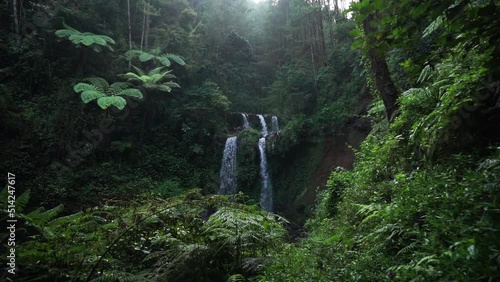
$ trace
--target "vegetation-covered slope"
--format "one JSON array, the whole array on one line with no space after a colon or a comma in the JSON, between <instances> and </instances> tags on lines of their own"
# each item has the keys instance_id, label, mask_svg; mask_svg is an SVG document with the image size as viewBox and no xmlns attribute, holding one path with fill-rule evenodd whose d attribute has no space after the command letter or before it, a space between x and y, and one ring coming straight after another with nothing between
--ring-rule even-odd
<instances>
[{"instance_id":1,"label":"vegetation-covered slope","mask_svg":"<svg viewBox=\"0 0 500 282\"><path fill-rule=\"evenodd\" d=\"M261 281L495 281L499 279L500 255L499 235L500 155L498 128L499 109L499 44L496 29L500 7L497 1L419 1L363 1L353 6L354 16L360 25L358 46L363 45L371 65L374 89L382 96L381 101L374 104L371 113L376 126L357 154L357 161L352 171L339 170L332 173L326 189L318 199L315 216L307 224L309 236L298 244L287 245L267 269ZM399 110L384 111L384 95L392 95L390 90L383 88L399 76L396 72L392 77L376 76L384 54L387 50L392 59L405 58L401 65L410 76L397 83L402 91L393 107Z\"/></svg>"}]
</instances>

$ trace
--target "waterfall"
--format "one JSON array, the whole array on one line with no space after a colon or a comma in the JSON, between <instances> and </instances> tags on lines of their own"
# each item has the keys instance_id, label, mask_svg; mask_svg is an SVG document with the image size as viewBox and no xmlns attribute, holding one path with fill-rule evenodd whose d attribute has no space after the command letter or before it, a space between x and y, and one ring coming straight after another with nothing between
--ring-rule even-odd
<instances>
[{"instance_id":1,"label":"waterfall","mask_svg":"<svg viewBox=\"0 0 500 282\"><path fill-rule=\"evenodd\" d=\"M220 187L219 194L237 194L237 164L236 160L237 146L237 136L232 136L234 137L229 137L226 141L223 155L222 164L220 172Z\"/></svg>"},{"instance_id":2,"label":"waterfall","mask_svg":"<svg viewBox=\"0 0 500 282\"><path fill-rule=\"evenodd\" d=\"M273 203L272 188L270 179L268 173L266 153L266 141L265 137L259 138L259 149L261 158L260 167L260 172L262 183L261 198L260 202L263 209L267 211L272 212L273 208Z\"/></svg>"},{"instance_id":3,"label":"waterfall","mask_svg":"<svg viewBox=\"0 0 500 282\"><path fill-rule=\"evenodd\" d=\"M263 116L264 115L258 115L259 118L262 126L262 135L263 137L267 137L268 133L266 122Z\"/></svg>"},{"instance_id":4,"label":"waterfall","mask_svg":"<svg viewBox=\"0 0 500 282\"><path fill-rule=\"evenodd\" d=\"M241 113L241 114L243 118L243 127L244 129L248 129L251 128L251 127L248 121L248 115L244 113Z\"/></svg>"},{"instance_id":5,"label":"waterfall","mask_svg":"<svg viewBox=\"0 0 500 282\"><path fill-rule=\"evenodd\" d=\"M279 132L279 127L278 120L277 116L272 116L272 127L271 127L273 132L275 133Z\"/></svg>"}]
</instances>

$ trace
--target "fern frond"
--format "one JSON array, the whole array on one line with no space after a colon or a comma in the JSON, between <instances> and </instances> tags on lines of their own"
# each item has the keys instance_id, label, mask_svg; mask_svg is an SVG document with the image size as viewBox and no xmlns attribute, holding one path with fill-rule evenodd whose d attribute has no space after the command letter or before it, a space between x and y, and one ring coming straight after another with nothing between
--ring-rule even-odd
<instances>
[{"instance_id":1,"label":"fern frond","mask_svg":"<svg viewBox=\"0 0 500 282\"><path fill-rule=\"evenodd\" d=\"M68 37L73 36L71 35L75 35L75 31L74 30L62 29L61 30L57 30L55 33L55 35L61 38Z\"/></svg>"},{"instance_id":2,"label":"fern frond","mask_svg":"<svg viewBox=\"0 0 500 282\"><path fill-rule=\"evenodd\" d=\"M167 92L171 92L172 90L173 89L166 85L153 85L155 86L151 86L150 88L155 89L161 91Z\"/></svg>"},{"instance_id":3,"label":"fern frond","mask_svg":"<svg viewBox=\"0 0 500 282\"><path fill-rule=\"evenodd\" d=\"M186 64L182 57L178 55L167 53L165 54L164 55L164 56L174 61L178 64L182 66L184 66Z\"/></svg>"},{"instance_id":4,"label":"fern frond","mask_svg":"<svg viewBox=\"0 0 500 282\"><path fill-rule=\"evenodd\" d=\"M161 67L154 68L153 70L149 71L148 75L151 76L156 74L160 74L161 70L165 67L163 66L159 66Z\"/></svg>"},{"instance_id":5,"label":"fern frond","mask_svg":"<svg viewBox=\"0 0 500 282\"><path fill-rule=\"evenodd\" d=\"M142 92L140 90L131 88L132 89L127 89L123 90L115 95L121 95L138 98L138 99L142 99L143 97Z\"/></svg>"},{"instance_id":6,"label":"fern frond","mask_svg":"<svg viewBox=\"0 0 500 282\"><path fill-rule=\"evenodd\" d=\"M396 255L404 254L414 250L419 246L419 242L412 242L412 243L406 246L399 251L398 252Z\"/></svg>"},{"instance_id":7,"label":"fern frond","mask_svg":"<svg viewBox=\"0 0 500 282\"><path fill-rule=\"evenodd\" d=\"M137 81L142 81L141 77L135 73L131 72L127 72L129 73L123 74L123 78L124 77L130 80Z\"/></svg>"},{"instance_id":8,"label":"fern frond","mask_svg":"<svg viewBox=\"0 0 500 282\"><path fill-rule=\"evenodd\" d=\"M154 58L155 56L151 54L144 52L139 56L139 60L142 62L145 62L150 60Z\"/></svg>"},{"instance_id":9,"label":"fern frond","mask_svg":"<svg viewBox=\"0 0 500 282\"><path fill-rule=\"evenodd\" d=\"M65 216L59 217L50 221L48 224L49 225L52 227L60 227L69 223L76 222L77 220L77 218L79 222L83 214L84 213L80 211L80 212L72 214Z\"/></svg>"},{"instance_id":10,"label":"fern frond","mask_svg":"<svg viewBox=\"0 0 500 282\"><path fill-rule=\"evenodd\" d=\"M119 96L110 96L106 97L102 97L97 100L98 105L103 109L106 109L110 107L110 106L114 106L120 110L121 110L125 107L126 103L126 100L123 98Z\"/></svg>"},{"instance_id":11,"label":"fern frond","mask_svg":"<svg viewBox=\"0 0 500 282\"><path fill-rule=\"evenodd\" d=\"M40 208L24 216L25 219L33 226L41 230L45 225L46 227L47 223L55 217L63 210L64 206L62 204L60 205L55 207L51 209L44 211L44 209Z\"/></svg>"},{"instance_id":12,"label":"fern frond","mask_svg":"<svg viewBox=\"0 0 500 282\"><path fill-rule=\"evenodd\" d=\"M144 51L136 50L130 50L125 53L125 58L126 56L127 60L129 60L133 59L135 57L140 56L143 52Z\"/></svg>"},{"instance_id":13,"label":"fern frond","mask_svg":"<svg viewBox=\"0 0 500 282\"><path fill-rule=\"evenodd\" d=\"M87 90L89 91L85 91L80 95L83 102L86 103L90 102L90 101L104 97L106 96L102 93L98 91Z\"/></svg>"},{"instance_id":14,"label":"fern frond","mask_svg":"<svg viewBox=\"0 0 500 282\"><path fill-rule=\"evenodd\" d=\"M426 65L422 71L421 72L417 81L418 83L422 83L422 82L426 81L431 78L432 71L430 65Z\"/></svg>"},{"instance_id":15,"label":"fern frond","mask_svg":"<svg viewBox=\"0 0 500 282\"><path fill-rule=\"evenodd\" d=\"M127 89L130 85L131 87L131 83L127 82L116 82L112 84L111 84L109 88L109 92L108 94L112 95L116 95L121 92L121 91Z\"/></svg>"},{"instance_id":16,"label":"fern frond","mask_svg":"<svg viewBox=\"0 0 500 282\"><path fill-rule=\"evenodd\" d=\"M168 57L164 56L161 56L157 57L157 58L161 64L167 67L168 67L172 64L171 63Z\"/></svg>"},{"instance_id":17,"label":"fern frond","mask_svg":"<svg viewBox=\"0 0 500 282\"><path fill-rule=\"evenodd\" d=\"M141 69L137 67L132 65L132 66L136 71L139 76L141 76L145 75L145 72Z\"/></svg>"},{"instance_id":18,"label":"fern frond","mask_svg":"<svg viewBox=\"0 0 500 282\"><path fill-rule=\"evenodd\" d=\"M104 93L109 86L109 83L104 79L99 77L91 77L83 79L89 81L93 85L99 90Z\"/></svg>"},{"instance_id":19,"label":"fern frond","mask_svg":"<svg viewBox=\"0 0 500 282\"><path fill-rule=\"evenodd\" d=\"M428 36L441 27L444 21L444 16L438 16L435 20L428 25L423 32L423 38Z\"/></svg>"},{"instance_id":20,"label":"fern frond","mask_svg":"<svg viewBox=\"0 0 500 282\"><path fill-rule=\"evenodd\" d=\"M235 282L244 281L246 280L243 275L239 274L233 274L235 275L231 275L228 279L227 282Z\"/></svg>"},{"instance_id":21,"label":"fern frond","mask_svg":"<svg viewBox=\"0 0 500 282\"><path fill-rule=\"evenodd\" d=\"M170 81L162 84L172 88L180 88L180 85L174 82Z\"/></svg>"},{"instance_id":22,"label":"fern frond","mask_svg":"<svg viewBox=\"0 0 500 282\"><path fill-rule=\"evenodd\" d=\"M16 211L19 212L23 212L23 211L27 204L29 200L30 194L30 190L27 190L18 197L16 199Z\"/></svg>"}]
</instances>

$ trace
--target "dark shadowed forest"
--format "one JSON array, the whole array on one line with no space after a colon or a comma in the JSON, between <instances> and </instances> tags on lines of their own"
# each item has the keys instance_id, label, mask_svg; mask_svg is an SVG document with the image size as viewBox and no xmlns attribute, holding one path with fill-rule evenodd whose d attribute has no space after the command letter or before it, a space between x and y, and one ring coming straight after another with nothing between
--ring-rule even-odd
<instances>
[{"instance_id":1,"label":"dark shadowed forest","mask_svg":"<svg viewBox=\"0 0 500 282\"><path fill-rule=\"evenodd\" d=\"M172 282L369 281L500 281L500 2L496 0L353 0L4 0L0 2L0 197L1 281L167 281Z\"/></svg>"}]
</instances>

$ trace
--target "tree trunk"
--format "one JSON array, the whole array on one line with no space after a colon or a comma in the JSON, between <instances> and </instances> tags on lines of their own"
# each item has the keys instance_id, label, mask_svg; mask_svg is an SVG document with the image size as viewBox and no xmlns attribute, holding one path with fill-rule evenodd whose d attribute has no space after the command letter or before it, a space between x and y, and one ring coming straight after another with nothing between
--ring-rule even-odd
<instances>
[{"instance_id":1,"label":"tree trunk","mask_svg":"<svg viewBox=\"0 0 500 282\"><path fill-rule=\"evenodd\" d=\"M148 43L149 39L150 22L150 13L147 13L146 16L146 23L145 38L144 47L147 51L149 47Z\"/></svg>"},{"instance_id":2,"label":"tree trunk","mask_svg":"<svg viewBox=\"0 0 500 282\"><path fill-rule=\"evenodd\" d=\"M145 29L146 21L146 2L144 2L143 13L143 20L142 24L141 41L140 48L141 52L143 50L144 42Z\"/></svg>"},{"instance_id":3,"label":"tree trunk","mask_svg":"<svg viewBox=\"0 0 500 282\"><path fill-rule=\"evenodd\" d=\"M132 40L131 25L131 21L130 4L130 0L127 0L128 16L128 20L129 38L129 51L132 50ZM129 71L131 68L131 60L130 59L128 65Z\"/></svg>"},{"instance_id":4,"label":"tree trunk","mask_svg":"<svg viewBox=\"0 0 500 282\"><path fill-rule=\"evenodd\" d=\"M17 7L17 0L13 0L13 14L14 20L15 30L17 45L20 45L20 31L18 14Z\"/></svg>"},{"instance_id":5,"label":"tree trunk","mask_svg":"<svg viewBox=\"0 0 500 282\"><path fill-rule=\"evenodd\" d=\"M376 49L375 44L373 27L371 25L372 21L378 17L378 13L371 13L363 22L363 28L367 39L367 44L371 46L367 53L367 56L370 62L373 77L376 89L379 91L384 104L389 122L393 120L395 111L398 109L397 100L399 96L399 93L395 86L390 74L385 57L384 52Z\"/></svg>"},{"instance_id":6,"label":"tree trunk","mask_svg":"<svg viewBox=\"0 0 500 282\"><path fill-rule=\"evenodd\" d=\"M320 60L320 63L323 64L325 63L327 58L326 51L326 47L324 33L323 17L322 12L322 5L323 7L322 1L318 0L318 10L316 11L317 19L317 25L319 37Z\"/></svg>"}]
</instances>

